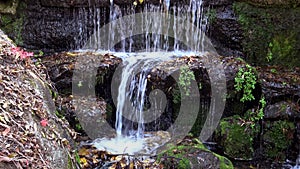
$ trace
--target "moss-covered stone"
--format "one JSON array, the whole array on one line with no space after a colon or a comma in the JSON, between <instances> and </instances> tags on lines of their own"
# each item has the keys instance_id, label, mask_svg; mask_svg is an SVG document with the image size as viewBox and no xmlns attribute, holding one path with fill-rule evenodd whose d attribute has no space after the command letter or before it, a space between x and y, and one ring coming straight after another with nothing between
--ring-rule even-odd
<instances>
[{"instance_id":1,"label":"moss-covered stone","mask_svg":"<svg viewBox=\"0 0 300 169\"><path fill-rule=\"evenodd\" d=\"M300 65L300 58L298 57L300 53L299 46L300 42L299 35L300 26L299 25L300 12L300 8L296 7L287 9L283 7L277 7L267 8L257 7L244 2L235 2L233 6L236 14L238 15L238 21L242 27L244 34L244 39L242 45L245 53L247 57L247 61L253 62L257 64L280 64L291 67Z\"/></svg>"},{"instance_id":2,"label":"moss-covered stone","mask_svg":"<svg viewBox=\"0 0 300 169\"><path fill-rule=\"evenodd\" d=\"M174 146L174 145L169 147L169 149L158 155L158 157L157 161L161 163L162 164L164 168L176 168L180 169L199 168L205 168L228 169L233 169L233 165L230 160L229 160L225 157L219 155L207 149L199 140L195 139L194 139L190 142L183 142L178 145Z\"/></svg>"},{"instance_id":3,"label":"moss-covered stone","mask_svg":"<svg viewBox=\"0 0 300 169\"><path fill-rule=\"evenodd\" d=\"M19 1L20 0L7 0L3 1L0 1L0 13L6 13L15 14L16 12Z\"/></svg>"},{"instance_id":4,"label":"moss-covered stone","mask_svg":"<svg viewBox=\"0 0 300 169\"><path fill-rule=\"evenodd\" d=\"M253 145L253 141L256 136L258 132L257 128L253 127L243 120L237 115L231 117L225 118L221 120L219 128L217 130L217 134L220 138L218 140L219 144L224 148L224 153L233 158L247 159L251 159L253 156L254 150Z\"/></svg>"},{"instance_id":5,"label":"moss-covered stone","mask_svg":"<svg viewBox=\"0 0 300 169\"><path fill-rule=\"evenodd\" d=\"M11 14L4 14L0 16L0 29L1 29L12 38L17 45L21 45L23 43L22 40L22 33L24 17L23 16L19 17L16 16Z\"/></svg>"},{"instance_id":6,"label":"moss-covered stone","mask_svg":"<svg viewBox=\"0 0 300 169\"><path fill-rule=\"evenodd\" d=\"M266 122L264 128L263 141L264 149L266 157L277 160L282 161L286 158L286 154L288 149L291 145L293 140L293 136L295 131L295 126L293 123L286 120L279 120L281 121L269 122L271 121Z\"/></svg>"}]
</instances>

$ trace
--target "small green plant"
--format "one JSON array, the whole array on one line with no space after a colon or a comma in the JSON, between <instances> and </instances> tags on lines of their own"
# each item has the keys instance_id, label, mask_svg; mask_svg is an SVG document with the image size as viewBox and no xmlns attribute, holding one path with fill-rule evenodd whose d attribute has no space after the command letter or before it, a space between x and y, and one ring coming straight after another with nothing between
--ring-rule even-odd
<instances>
[{"instance_id":1,"label":"small green plant","mask_svg":"<svg viewBox=\"0 0 300 169\"><path fill-rule=\"evenodd\" d=\"M270 73L277 73L277 70L274 68L273 67L270 71L272 72Z\"/></svg>"},{"instance_id":2,"label":"small green plant","mask_svg":"<svg viewBox=\"0 0 300 169\"><path fill-rule=\"evenodd\" d=\"M268 53L266 58L269 63L273 58L273 51L272 53L273 44L271 41L269 44Z\"/></svg>"},{"instance_id":3,"label":"small green plant","mask_svg":"<svg viewBox=\"0 0 300 169\"><path fill-rule=\"evenodd\" d=\"M78 164L82 163L81 162L80 157L77 150L75 152L75 159Z\"/></svg>"},{"instance_id":4,"label":"small green plant","mask_svg":"<svg viewBox=\"0 0 300 169\"><path fill-rule=\"evenodd\" d=\"M247 124L250 124L250 127L253 129L257 129L258 127L256 125L258 121L263 119L264 115L264 109L266 105L266 101L264 96L263 95L259 101L259 105L257 109L254 111L253 109L252 111L250 110L246 112L245 117L244 119Z\"/></svg>"},{"instance_id":5,"label":"small green plant","mask_svg":"<svg viewBox=\"0 0 300 169\"><path fill-rule=\"evenodd\" d=\"M59 118L63 118L64 117L63 114L62 114L57 110L55 110L55 115Z\"/></svg>"},{"instance_id":6,"label":"small green plant","mask_svg":"<svg viewBox=\"0 0 300 169\"><path fill-rule=\"evenodd\" d=\"M259 120L263 119L264 115L264 109L266 105L266 101L264 96L262 97L261 98L259 102L260 103L260 107L259 111L257 115L257 119Z\"/></svg>"},{"instance_id":7,"label":"small green plant","mask_svg":"<svg viewBox=\"0 0 300 169\"><path fill-rule=\"evenodd\" d=\"M195 78L193 72L190 70L188 66L184 66L180 67L179 84L180 89L183 90L184 96L189 96L191 91L190 92L191 81L196 79Z\"/></svg>"},{"instance_id":8,"label":"small green plant","mask_svg":"<svg viewBox=\"0 0 300 169\"><path fill-rule=\"evenodd\" d=\"M246 119L250 125L250 126L253 130L255 128L258 121L263 119L264 115L264 109L266 105L265 97L262 96L259 102L260 104L257 110L255 111L248 111L246 117Z\"/></svg>"},{"instance_id":9,"label":"small green plant","mask_svg":"<svg viewBox=\"0 0 300 169\"><path fill-rule=\"evenodd\" d=\"M243 95L241 99L239 100L242 102L255 100L253 93L252 92L254 88L255 90L256 80L256 72L255 68L254 68L248 64L247 63L246 68L240 68L235 78L235 83L234 88L235 86L236 91L243 91Z\"/></svg>"},{"instance_id":10,"label":"small green plant","mask_svg":"<svg viewBox=\"0 0 300 169\"><path fill-rule=\"evenodd\" d=\"M82 131L83 129L80 123L76 123L75 128L77 131Z\"/></svg>"},{"instance_id":11,"label":"small green plant","mask_svg":"<svg viewBox=\"0 0 300 169\"><path fill-rule=\"evenodd\" d=\"M40 57L44 56L44 52L41 50L39 50L37 54L36 52L34 55L34 57Z\"/></svg>"},{"instance_id":12,"label":"small green plant","mask_svg":"<svg viewBox=\"0 0 300 169\"><path fill-rule=\"evenodd\" d=\"M195 80L194 74L193 73L186 64L185 66L180 67L180 71L179 78L178 86L176 86L173 90L173 102L177 104L178 103L182 100L181 99L185 97L190 95L191 91L190 88L192 80ZM200 82L199 84L199 90L203 89L202 88L202 84Z\"/></svg>"},{"instance_id":13,"label":"small green plant","mask_svg":"<svg viewBox=\"0 0 300 169\"><path fill-rule=\"evenodd\" d=\"M282 82L282 85L285 86L287 85L287 82Z\"/></svg>"}]
</instances>

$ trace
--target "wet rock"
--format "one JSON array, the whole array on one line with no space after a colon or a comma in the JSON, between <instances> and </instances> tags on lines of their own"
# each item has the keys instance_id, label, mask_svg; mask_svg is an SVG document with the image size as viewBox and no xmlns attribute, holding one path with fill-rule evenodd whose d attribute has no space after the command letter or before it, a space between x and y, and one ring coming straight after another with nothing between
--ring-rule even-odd
<instances>
[{"instance_id":1,"label":"wet rock","mask_svg":"<svg viewBox=\"0 0 300 169\"><path fill-rule=\"evenodd\" d=\"M267 119L293 119L300 118L300 113L298 107L295 103L283 101L281 102L276 103L266 106L264 110L264 118Z\"/></svg>"},{"instance_id":2,"label":"wet rock","mask_svg":"<svg viewBox=\"0 0 300 169\"><path fill-rule=\"evenodd\" d=\"M94 5L98 7L109 6L110 4L111 3L107 0L96 0L98 1L92 0L58 0L41 0L41 5L47 7L63 7L67 8L74 7L89 7L94 6Z\"/></svg>"},{"instance_id":3,"label":"wet rock","mask_svg":"<svg viewBox=\"0 0 300 169\"><path fill-rule=\"evenodd\" d=\"M177 145L169 148L169 149L162 153L158 155L158 161L166 168L217 168L215 169L224 168L233 168L232 162L225 157L224 157L212 152L206 148L205 147L201 142L196 139L190 140L191 139L186 139Z\"/></svg>"},{"instance_id":4,"label":"wet rock","mask_svg":"<svg viewBox=\"0 0 300 169\"><path fill-rule=\"evenodd\" d=\"M195 98L192 91L189 97L200 101L201 106L195 127L191 131L198 136L204 123L209 110L208 106L210 102L212 79L215 87L215 92L220 91L222 92L222 88L227 87L227 98L224 116L230 116L236 114L241 114L243 111L253 107L252 104L247 105L239 101L241 96L241 93L235 91L234 84L235 75L239 68L245 66L245 64L242 60L231 57L227 58L216 56L220 58L213 61L205 60L205 59L215 57L208 53L207 56L202 57L194 56L189 56L178 58L168 62L163 62L151 70L148 70L149 74L147 80L147 95L155 89L160 89L165 93L168 101L165 111L155 122L145 124L146 130L151 131L159 129L162 130L167 130L174 121L179 113L181 94L178 85L179 81L175 78L180 72L179 65L188 65L189 69L194 73L196 82L199 86L200 98ZM107 54L103 55L88 53L62 53L54 56L42 58L44 65L48 68L48 72L52 81L53 81L60 94L71 94L72 81L73 73L76 59L80 56L93 56L101 58L96 66L97 67L97 72L95 76L95 84L89 84L91 85L95 85L95 90L97 97L102 98L106 101L106 119L112 127L114 125L115 113L116 109L112 99L111 83L113 83L112 79L115 73L117 66L122 62L120 58ZM216 62L220 64L220 69L211 70L209 75L207 68L210 67L212 62ZM82 87L88 85L79 81L72 85L80 91L78 85ZM144 105L150 105L149 99ZM257 95L260 94L258 87L255 91L257 90ZM224 73L224 80L220 75ZM116 75L116 78L121 78L120 75ZM65 112L73 112L73 110L69 110ZM86 77L89 73L85 73Z\"/></svg>"},{"instance_id":5,"label":"wet rock","mask_svg":"<svg viewBox=\"0 0 300 169\"><path fill-rule=\"evenodd\" d=\"M257 69L259 73L259 79L263 79L260 81L262 88L262 92L266 99L271 101L272 102L278 102L282 100L290 98L294 98L296 102L296 100L300 97L300 75L299 71L300 72L299 68L295 68L292 70L290 70L280 66L266 66L262 67L258 67Z\"/></svg>"},{"instance_id":6,"label":"wet rock","mask_svg":"<svg viewBox=\"0 0 300 169\"><path fill-rule=\"evenodd\" d=\"M47 67L48 72L52 82L54 82L56 87L60 93L69 93L70 95L72 88L72 81L73 73L77 59L78 59L80 55L81 57L85 55L89 56L91 54L87 53L72 53L66 52L68 53L62 53L55 55L43 58L42 59L43 64ZM105 82L107 82L105 78L110 75L111 78L117 65L121 62L121 59L119 58L114 57L107 54L102 57L99 61L98 65L99 67L98 72L97 83L102 84ZM99 57L99 53L98 55L95 55L95 57ZM111 86L108 84L104 85L107 86ZM81 70L84 71L84 69Z\"/></svg>"},{"instance_id":7,"label":"wet rock","mask_svg":"<svg viewBox=\"0 0 300 169\"><path fill-rule=\"evenodd\" d=\"M41 4L44 6L49 7L67 7L65 8L74 7L89 7L93 6L100 7L108 7L110 4L109 0L67 0L48 0L50 1L45 0L41 0ZM114 0L113 2L118 5L132 5L135 1L139 3L139 1L133 0ZM157 0L144 0L143 3L149 3L158 5L163 3L163 1ZM179 2L182 4L188 4L189 2L189 0L170 0L170 4L178 3Z\"/></svg>"},{"instance_id":8,"label":"wet rock","mask_svg":"<svg viewBox=\"0 0 300 169\"><path fill-rule=\"evenodd\" d=\"M238 19L234 12L230 3L230 1L226 1L228 3L222 3L221 2L222 6L210 9L211 11L215 11L215 16L211 16L211 21L210 26L208 31L208 35L211 39L217 51L220 55L227 56L243 57L244 55L242 52L242 46L243 32L238 21Z\"/></svg>"}]
</instances>

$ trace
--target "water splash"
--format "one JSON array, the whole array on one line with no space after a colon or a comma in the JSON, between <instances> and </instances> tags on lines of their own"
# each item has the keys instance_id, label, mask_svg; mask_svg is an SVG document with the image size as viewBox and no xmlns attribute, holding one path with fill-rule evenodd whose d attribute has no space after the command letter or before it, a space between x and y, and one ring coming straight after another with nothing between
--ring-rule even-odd
<instances>
[{"instance_id":1,"label":"water splash","mask_svg":"<svg viewBox=\"0 0 300 169\"><path fill-rule=\"evenodd\" d=\"M300 154L299 154L297 159L296 160L296 165L291 169L300 169Z\"/></svg>"}]
</instances>

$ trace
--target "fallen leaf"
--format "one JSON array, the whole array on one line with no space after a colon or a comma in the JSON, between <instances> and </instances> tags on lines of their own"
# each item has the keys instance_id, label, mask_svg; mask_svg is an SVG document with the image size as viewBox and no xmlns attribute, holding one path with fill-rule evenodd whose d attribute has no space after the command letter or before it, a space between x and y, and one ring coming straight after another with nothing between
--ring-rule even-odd
<instances>
[{"instance_id":1,"label":"fallen leaf","mask_svg":"<svg viewBox=\"0 0 300 169\"><path fill-rule=\"evenodd\" d=\"M88 149L84 148L81 148L78 153L79 156L87 156L89 154Z\"/></svg>"},{"instance_id":2,"label":"fallen leaf","mask_svg":"<svg viewBox=\"0 0 300 169\"><path fill-rule=\"evenodd\" d=\"M48 120L46 119L44 119L40 121L41 126L46 127L48 124Z\"/></svg>"},{"instance_id":3,"label":"fallen leaf","mask_svg":"<svg viewBox=\"0 0 300 169\"><path fill-rule=\"evenodd\" d=\"M10 128L9 127L7 128L2 132L3 136L5 136L10 132Z\"/></svg>"}]
</instances>

